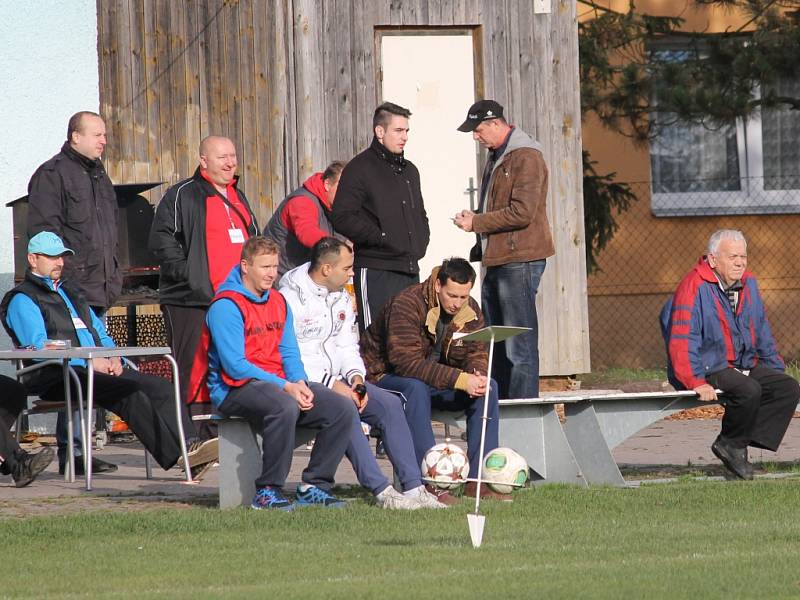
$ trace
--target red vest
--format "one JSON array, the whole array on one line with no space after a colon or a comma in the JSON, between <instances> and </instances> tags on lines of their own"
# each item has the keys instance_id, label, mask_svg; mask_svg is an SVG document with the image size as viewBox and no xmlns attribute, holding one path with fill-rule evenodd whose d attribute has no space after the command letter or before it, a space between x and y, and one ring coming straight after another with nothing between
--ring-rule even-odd
<instances>
[{"instance_id":1,"label":"red vest","mask_svg":"<svg viewBox=\"0 0 800 600\"><path fill-rule=\"evenodd\" d=\"M217 294L212 303L224 298L232 300L240 310L244 322L245 356L250 363L263 370L285 379L279 347L287 316L286 301L279 291L272 289L266 303L253 302L241 293L227 290ZM187 396L187 403L210 402L207 384L208 364L208 352L210 344L210 334L208 327L204 324L192 369ZM231 387L239 387L247 383L249 379L235 380L222 371L221 375L224 382Z\"/></svg>"}]
</instances>

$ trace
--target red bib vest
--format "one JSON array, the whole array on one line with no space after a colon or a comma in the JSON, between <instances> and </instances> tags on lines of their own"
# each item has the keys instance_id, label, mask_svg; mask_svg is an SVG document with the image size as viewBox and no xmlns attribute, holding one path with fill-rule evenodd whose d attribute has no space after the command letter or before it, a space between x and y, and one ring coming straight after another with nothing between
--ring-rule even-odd
<instances>
[{"instance_id":1,"label":"red bib vest","mask_svg":"<svg viewBox=\"0 0 800 600\"><path fill-rule=\"evenodd\" d=\"M286 301L279 291L272 289L266 303L253 302L241 293L227 290L217 294L212 303L224 298L234 302L242 314L244 325L245 356L250 363L263 370L285 379L279 347L287 316ZM206 324L204 325L191 374L186 403L210 402L207 384L208 366L208 352L210 344L210 333ZM249 379L235 380L222 370L221 375L224 382L231 387L239 387L247 383Z\"/></svg>"}]
</instances>

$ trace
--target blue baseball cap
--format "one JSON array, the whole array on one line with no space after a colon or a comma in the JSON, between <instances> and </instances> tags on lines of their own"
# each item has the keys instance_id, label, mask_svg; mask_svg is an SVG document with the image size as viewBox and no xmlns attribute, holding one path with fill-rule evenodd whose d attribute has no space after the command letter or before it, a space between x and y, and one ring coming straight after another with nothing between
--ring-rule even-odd
<instances>
[{"instance_id":1,"label":"blue baseball cap","mask_svg":"<svg viewBox=\"0 0 800 600\"><path fill-rule=\"evenodd\" d=\"M66 254L76 254L73 250L65 247L60 237L52 232L42 231L31 238L28 244L28 254L40 254L52 257L62 256Z\"/></svg>"}]
</instances>

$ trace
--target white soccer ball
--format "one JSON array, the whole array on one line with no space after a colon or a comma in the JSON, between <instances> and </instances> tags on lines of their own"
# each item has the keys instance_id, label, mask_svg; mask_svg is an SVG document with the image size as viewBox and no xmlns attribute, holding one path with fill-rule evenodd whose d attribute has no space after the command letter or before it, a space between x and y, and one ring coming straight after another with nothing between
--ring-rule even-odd
<instances>
[{"instance_id":1,"label":"white soccer ball","mask_svg":"<svg viewBox=\"0 0 800 600\"><path fill-rule=\"evenodd\" d=\"M491 489L499 493L507 494L525 485L529 476L529 468L525 459L511 448L500 447L491 451L485 456L482 477Z\"/></svg>"},{"instance_id":2,"label":"white soccer ball","mask_svg":"<svg viewBox=\"0 0 800 600\"><path fill-rule=\"evenodd\" d=\"M455 489L463 484L469 472L469 462L465 451L459 446L448 443L440 443L429 449L425 455L421 464L422 478L439 489Z\"/></svg>"}]
</instances>

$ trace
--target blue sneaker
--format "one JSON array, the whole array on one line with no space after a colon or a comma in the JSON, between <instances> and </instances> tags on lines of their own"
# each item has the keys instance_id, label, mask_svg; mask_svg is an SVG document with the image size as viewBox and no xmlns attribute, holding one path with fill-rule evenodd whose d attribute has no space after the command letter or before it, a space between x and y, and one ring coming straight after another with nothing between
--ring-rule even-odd
<instances>
[{"instance_id":1,"label":"blue sneaker","mask_svg":"<svg viewBox=\"0 0 800 600\"><path fill-rule=\"evenodd\" d=\"M285 511L292 511L295 506L287 499L283 495L280 489L276 487L266 486L268 487L258 488L256 494L251 504L251 508L258 510L265 509L269 509Z\"/></svg>"},{"instance_id":2,"label":"blue sneaker","mask_svg":"<svg viewBox=\"0 0 800 600\"><path fill-rule=\"evenodd\" d=\"M296 505L301 506L310 506L317 505L329 508L341 508L346 506L346 502L340 500L321 488L315 486L311 486L304 491L297 490L296 495Z\"/></svg>"}]
</instances>

